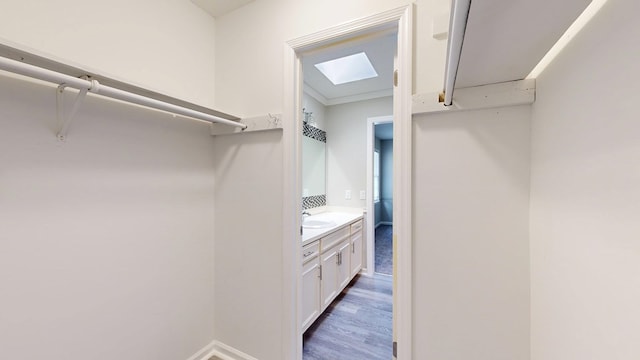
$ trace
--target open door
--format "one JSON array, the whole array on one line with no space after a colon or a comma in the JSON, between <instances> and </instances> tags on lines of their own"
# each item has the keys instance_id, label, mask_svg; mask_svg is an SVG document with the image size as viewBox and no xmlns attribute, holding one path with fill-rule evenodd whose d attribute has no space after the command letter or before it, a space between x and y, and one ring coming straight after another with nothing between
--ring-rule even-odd
<instances>
[{"instance_id":1,"label":"open door","mask_svg":"<svg viewBox=\"0 0 640 360\"><path fill-rule=\"evenodd\" d=\"M301 94L303 90L301 60L303 55L349 39L366 37L381 31L397 31L398 47L394 56L397 73L393 93L394 142L393 147L393 191L394 257L393 340L400 339L396 358L411 360L412 325L411 320L411 179L411 132L413 16L413 5L408 5L366 18L360 19L296 39L287 42L285 50L285 84L283 116L284 123L283 144L286 161L283 168L283 185L286 190L284 195L283 218L283 282L284 286L283 313L283 334L282 345L287 359L301 360L302 356L301 298L302 272L301 260L302 254L300 243L301 215L300 196L302 190L300 151L301 126L299 121L302 110Z\"/></svg>"}]
</instances>

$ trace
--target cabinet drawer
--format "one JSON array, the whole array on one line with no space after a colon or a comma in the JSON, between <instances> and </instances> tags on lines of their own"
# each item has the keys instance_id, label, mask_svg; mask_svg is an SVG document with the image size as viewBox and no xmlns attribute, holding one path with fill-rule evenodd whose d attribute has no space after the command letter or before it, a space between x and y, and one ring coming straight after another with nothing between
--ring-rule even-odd
<instances>
[{"instance_id":1,"label":"cabinet drawer","mask_svg":"<svg viewBox=\"0 0 640 360\"><path fill-rule=\"evenodd\" d=\"M321 250L323 253L327 250L338 244L346 238L348 238L350 234L350 229L349 225L344 227L320 239L321 245Z\"/></svg>"},{"instance_id":2,"label":"cabinet drawer","mask_svg":"<svg viewBox=\"0 0 640 360\"><path fill-rule=\"evenodd\" d=\"M352 224L351 227L351 234L353 234L361 230L363 226L363 220L358 220L358 221Z\"/></svg>"},{"instance_id":3,"label":"cabinet drawer","mask_svg":"<svg viewBox=\"0 0 640 360\"><path fill-rule=\"evenodd\" d=\"M305 245L302 249L302 258L303 264L307 263L308 261L313 259L319 255L319 241L316 241L312 243L307 245Z\"/></svg>"}]
</instances>

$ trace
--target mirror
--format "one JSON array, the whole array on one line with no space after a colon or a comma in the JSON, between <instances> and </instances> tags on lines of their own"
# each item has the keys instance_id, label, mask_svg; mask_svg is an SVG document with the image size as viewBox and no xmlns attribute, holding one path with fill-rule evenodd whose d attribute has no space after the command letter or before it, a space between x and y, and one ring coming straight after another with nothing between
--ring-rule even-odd
<instances>
[{"instance_id":1,"label":"mirror","mask_svg":"<svg viewBox=\"0 0 640 360\"><path fill-rule=\"evenodd\" d=\"M303 123L302 153L302 161L303 209L307 209L326 205L326 132L307 123Z\"/></svg>"}]
</instances>

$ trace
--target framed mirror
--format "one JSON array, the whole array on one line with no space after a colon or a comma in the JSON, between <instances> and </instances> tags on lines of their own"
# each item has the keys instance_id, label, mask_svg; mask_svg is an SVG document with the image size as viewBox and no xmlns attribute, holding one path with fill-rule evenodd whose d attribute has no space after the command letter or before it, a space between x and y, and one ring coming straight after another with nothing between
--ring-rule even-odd
<instances>
[{"instance_id":1,"label":"framed mirror","mask_svg":"<svg viewBox=\"0 0 640 360\"><path fill-rule=\"evenodd\" d=\"M305 122L303 126L302 153L302 159L303 209L307 209L326 205L326 132L311 125Z\"/></svg>"}]
</instances>

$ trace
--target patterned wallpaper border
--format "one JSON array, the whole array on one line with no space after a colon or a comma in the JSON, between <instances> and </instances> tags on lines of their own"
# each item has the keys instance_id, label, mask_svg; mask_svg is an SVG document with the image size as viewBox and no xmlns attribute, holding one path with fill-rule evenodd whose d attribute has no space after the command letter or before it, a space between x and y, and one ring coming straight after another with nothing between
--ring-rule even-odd
<instances>
[{"instance_id":1,"label":"patterned wallpaper border","mask_svg":"<svg viewBox=\"0 0 640 360\"><path fill-rule=\"evenodd\" d=\"M326 195L322 194L324 195L319 195L313 196L303 197L303 202L302 204L303 210L327 205L326 204Z\"/></svg>"},{"instance_id":2,"label":"patterned wallpaper border","mask_svg":"<svg viewBox=\"0 0 640 360\"><path fill-rule=\"evenodd\" d=\"M303 135L316 140L326 143L326 132L323 130L317 128L306 123L303 123Z\"/></svg>"}]
</instances>

